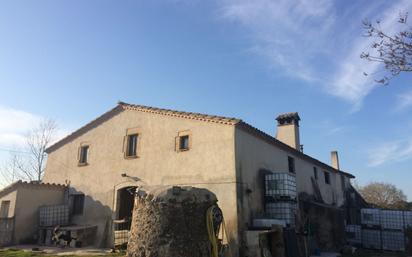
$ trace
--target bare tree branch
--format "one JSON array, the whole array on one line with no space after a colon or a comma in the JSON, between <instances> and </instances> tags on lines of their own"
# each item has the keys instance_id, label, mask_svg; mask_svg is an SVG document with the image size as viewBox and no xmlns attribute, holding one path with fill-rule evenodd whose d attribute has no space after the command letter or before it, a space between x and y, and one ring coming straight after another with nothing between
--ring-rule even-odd
<instances>
[{"instance_id":1,"label":"bare tree branch","mask_svg":"<svg viewBox=\"0 0 412 257\"><path fill-rule=\"evenodd\" d=\"M5 181L12 182L18 179L33 181L41 181L44 174L44 171L47 159L47 155L45 151L52 141L52 140L57 128L55 120L45 119L39 123L37 127L33 128L26 136L26 150L25 154L13 154L8 164L0 170Z\"/></svg>"},{"instance_id":2,"label":"bare tree branch","mask_svg":"<svg viewBox=\"0 0 412 257\"><path fill-rule=\"evenodd\" d=\"M398 22L403 29L393 35L389 35L380 28L380 21L373 23L367 20L363 21L363 27L365 31L364 36L376 39L371 46L371 51L363 52L360 57L369 61L374 62L382 63L385 69L389 74L380 79L374 80L377 82L386 85L388 84L391 78L398 75L403 72L408 72L412 71L412 28L407 23L408 13L400 13ZM367 76L370 74L363 73Z\"/></svg>"}]
</instances>

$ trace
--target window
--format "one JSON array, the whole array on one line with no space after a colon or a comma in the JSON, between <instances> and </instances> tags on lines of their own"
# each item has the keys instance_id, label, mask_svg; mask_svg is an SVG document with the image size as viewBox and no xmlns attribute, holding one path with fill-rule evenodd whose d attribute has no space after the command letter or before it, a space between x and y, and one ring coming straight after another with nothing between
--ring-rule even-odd
<instances>
[{"instance_id":1,"label":"window","mask_svg":"<svg viewBox=\"0 0 412 257\"><path fill-rule=\"evenodd\" d=\"M189 150L189 135L183 135L185 136L180 136L179 139L179 150L182 151Z\"/></svg>"},{"instance_id":2,"label":"window","mask_svg":"<svg viewBox=\"0 0 412 257\"><path fill-rule=\"evenodd\" d=\"M326 184L330 184L330 173L326 171L324 173L325 178L325 182Z\"/></svg>"},{"instance_id":3,"label":"window","mask_svg":"<svg viewBox=\"0 0 412 257\"><path fill-rule=\"evenodd\" d=\"M313 167L314 175L314 177L317 181L318 179L318 171L316 167Z\"/></svg>"},{"instance_id":4,"label":"window","mask_svg":"<svg viewBox=\"0 0 412 257\"><path fill-rule=\"evenodd\" d=\"M132 134L127 136L127 143L126 156L129 157L136 157L137 155L137 150L138 134Z\"/></svg>"},{"instance_id":5,"label":"window","mask_svg":"<svg viewBox=\"0 0 412 257\"><path fill-rule=\"evenodd\" d=\"M83 146L81 146L80 151L80 153L79 164L84 165L88 163L89 146L87 145Z\"/></svg>"},{"instance_id":6,"label":"window","mask_svg":"<svg viewBox=\"0 0 412 257\"><path fill-rule=\"evenodd\" d=\"M1 202L0 213L0 218L7 218L9 214L10 205L10 201L6 200L8 201L3 201Z\"/></svg>"},{"instance_id":7,"label":"window","mask_svg":"<svg viewBox=\"0 0 412 257\"><path fill-rule=\"evenodd\" d=\"M293 158L289 156L288 157L288 164L289 172L291 173L295 173L295 162L294 158Z\"/></svg>"},{"instance_id":8,"label":"window","mask_svg":"<svg viewBox=\"0 0 412 257\"><path fill-rule=\"evenodd\" d=\"M74 215L79 215L83 214L84 202L84 194L74 194L70 196L71 210L71 214Z\"/></svg>"},{"instance_id":9,"label":"window","mask_svg":"<svg viewBox=\"0 0 412 257\"><path fill-rule=\"evenodd\" d=\"M175 148L176 152L182 152L190 150L192 147L192 135L190 130L186 130L182 131L179 131L177 135L177 137L175 137Z\"/></svg>"}]
</instances>

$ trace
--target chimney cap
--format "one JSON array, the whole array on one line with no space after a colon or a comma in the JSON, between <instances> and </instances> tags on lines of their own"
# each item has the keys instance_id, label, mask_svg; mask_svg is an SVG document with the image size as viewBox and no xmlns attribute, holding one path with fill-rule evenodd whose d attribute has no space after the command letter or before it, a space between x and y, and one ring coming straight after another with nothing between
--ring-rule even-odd
<instances>
[{"instance_id":1,"label":"chimney cap","mask_svg":"<svg viewBox=\"0 0 412 257\"><path fill-rule=\"evenodd\" d=\"M283 125L294 124L299 125L300 118L298 114L298 112L291 112L289 113L285 113L278 115L279 116L275 119L278 121L278 125Z\"/></svg>"}]
</instances>

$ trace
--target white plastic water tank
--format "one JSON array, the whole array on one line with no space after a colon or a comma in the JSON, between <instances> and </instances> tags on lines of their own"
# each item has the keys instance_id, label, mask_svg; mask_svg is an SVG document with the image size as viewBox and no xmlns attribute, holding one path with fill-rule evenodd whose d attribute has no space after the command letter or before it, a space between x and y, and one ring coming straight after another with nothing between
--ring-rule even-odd
<instances>
[{"instance_id":1,"label":"white plastic water tank","mask_svg":"<svg viewBox=\"0 0 412 257\"><path fill-rule=\"evenodd\" d=\"M271 173L265 175L265 195L267 196L278 197L283 197L296 198L297 194L296 185L296 177L288 173Z\"/></svg>"},{"instance_id":2,"label":"white plastic water tank","mask_svg":"<svg viewBox=\"0 0 412 257\"><path fill-rule=\"evenodd\" d=\"M361 224L365 225L374 226L380 226L380 209L364 208L362 209L361 210Z\"/></svg>"}]
</instances>

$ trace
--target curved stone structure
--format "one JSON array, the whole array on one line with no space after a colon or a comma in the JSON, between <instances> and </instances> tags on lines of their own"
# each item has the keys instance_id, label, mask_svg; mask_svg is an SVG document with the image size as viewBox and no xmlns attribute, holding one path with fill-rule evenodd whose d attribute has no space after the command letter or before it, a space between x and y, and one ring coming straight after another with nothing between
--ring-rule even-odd
<instances>
[{"instance_id":1,"label":"curved stone structure","mask_svg":"<svg viewBox=\"0 0 412 257\"><path fill-rule=\"evenodd\" d=\"M134 205L131 229L131 234L129 240L127 254L128 257L210 257L210 244L208 238L206 223L206 212L209 207L217 203L217 197L211 192L205 189L190 187L165 187L148 190L137 189Z\"/></svg>"}]
</instances>

